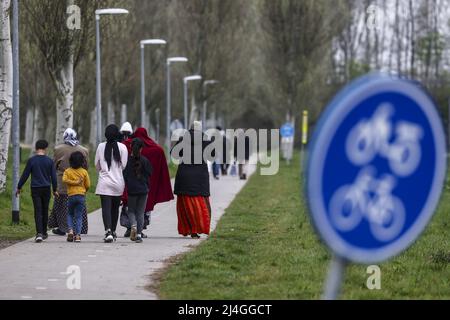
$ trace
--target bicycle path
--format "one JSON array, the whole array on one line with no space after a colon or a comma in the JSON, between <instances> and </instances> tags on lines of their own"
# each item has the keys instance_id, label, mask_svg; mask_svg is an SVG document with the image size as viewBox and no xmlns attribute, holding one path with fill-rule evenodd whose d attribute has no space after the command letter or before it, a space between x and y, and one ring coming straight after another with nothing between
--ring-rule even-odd
<instances>
[{"instance_id":1,"label":"bicycle path","mask_svg":"<svg viewBox=\"0 0 450 320\"><path fill-rule=\"evenodd\" d=\"M116 243L106 244L102 241L104 233L101 212L97 211L89 215L89 236L84 236L81 244L69 244L64 237L51 235L47 241L41 244L36 244L30 239L0 251L0 300L7 300L125 300L150 300L157 299L156 294L145 288L152 284L152 276L164 266L167 259L191 250L205 240L205 235L200 241L179 236L177 230L176 200L157 206L152 216L151 225L147 231L149 238L141 244L136 244L122 237L125 231L123 227L118 228L119 239ZM214 230L225 210L245 185L247 181L241 181L236 177L222 177L219 181L211 180L212 231ZM81 289L69 289L68 282L73 285L74 273L66 273L71 266L79 270ZM255 172L256 166L249 166L250 175Z\"/></svg>"}]
</instances>

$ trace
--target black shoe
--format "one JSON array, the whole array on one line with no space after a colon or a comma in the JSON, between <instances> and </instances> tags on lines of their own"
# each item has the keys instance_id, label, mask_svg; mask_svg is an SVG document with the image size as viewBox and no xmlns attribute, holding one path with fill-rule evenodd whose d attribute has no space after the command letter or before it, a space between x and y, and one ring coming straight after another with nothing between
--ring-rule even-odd
<instances>
[{"instance_id":1,"label":"black shoe","mask_svg":"<svg viewBox=\"0 0 450 320\"><path fill-rule=\"evenodd\" d=\"M36 243L42 243L43 241L43 235L41 234L37 234L35 240Z\"/></svg>"},{"instance_id":2,"label":"black shoe","mask_svg":"<svg viewBox=\"0 0 450 320\"><path fill-rule=\"evenodd\" d=\"M127 230L124 235L124 238L129 238L131 235L131 229L127 229Z\"/></svg>"},{"instance_id":3,"label":"black shoe","mask_svg":"<svg viewBox=\"0 0 450 320\"><path fill-rule=\"evenodd\" d=\"M108 230L105 234L104 242L107 243L112 243L114 240L114 238L111 231Z\"/></svg>"},{"instance_id":4,"label":"black shoe","mask_svg":"<svg viewBox=\"0 0 450 320\"><path fill-rule=\"evenodd\" d=\"M115 243L117 240L117 236L116 232L112 232L113 240Z\"/></svg>"},{"instance_id":5,"label":"black shoe","mask_svg":"<svg viewBox=\"0 0 450 320\"><path fill-rule=\"evenodd\" d=\"M62 231L58 228L56 228L52 230L52 233L59 236L65 236L66 234L66 233Z\"/></svg>"},{"instance_id":6,"label":"black shoe","mask_svg":"<svg viewBox=\"0 0 450 320\"><path fill-rule=\"evenodd\" d=\"M43 240L47 240L49 236L48 233L45 233L43 236Z\"/></svg>"},{"instance_id":7,"label":"black shoe","mask_svg":"<svg viewBox=\"0 0 450 320\"><path fill-rule=\"evenodd\" d=\"M141 233L141 237L142 239L146 239L149 237L143 233Z\"/></svg>"},{"instance_id":8,"label":"black shoe","mask_svg":"<svg viewBox=\"0 0 450 320\"><path fill-rule=\"evenodd\" d=\"M142 243L143 242L142 237L138 235L136 238L135 243Z\"/></svg>"}]
</instances>

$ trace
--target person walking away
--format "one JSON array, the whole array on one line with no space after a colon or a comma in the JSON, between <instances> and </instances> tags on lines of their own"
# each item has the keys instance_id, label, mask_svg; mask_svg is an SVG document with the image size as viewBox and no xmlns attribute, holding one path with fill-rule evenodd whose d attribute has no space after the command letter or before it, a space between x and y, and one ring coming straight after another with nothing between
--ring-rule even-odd
<instances>
[{"instance_id":1,"label":"person walking away","mask_svg":"<svg viewBox=\"0 0 450 320\"><path fill-rule=\"evenodd\" d=\"M212 164L212 168L213 176L215 180L219 180L220 179L219 177L221 170L223 162L224 155L226 151L227 150L223 150L223 154L219 152L216 153L216 158ZM220 133L221 137L222 141L224 137L222 133L222 128L220 127L216 127L216 130ZM215 139L215 137L213 137L213 142ZM223 143L224 145L226 144L224 143Z\"/></svg>"},{"instance_id":2,"label":"person walking away","mask_svg":"<svg viewBox=\"0 0 450 320\"><path fill-rule=\"evenodd\" d=\"M132 142L132 151L125 169L123 173L128 194L128 216L131 227L130 240L138 243L142 243L142 233L144 225L144 217L150 185L150 177L152 173L152 167L149 161L141 155L144 145L143 141L136 137Z\"/></svg>"},{"instance_id":3,"label":"person walking away","mask_svg":"<svg viewBox=\"0 0 450 320\"><path fill-rule=\"evenodd\" d=\"M232 150L231 149L230 142L226 134L225 130L222 130L219 126L218 128L223 138L223 161L221 167L222 176L227 176L228 174L228 170L230 166L231 160L231 154Z\"/></svg>"},{"instance_id":4,"label":"person walking away","mask_svg":"<svg viewBox=\"0 0 450 320\"><path fill-rule=\"evenodd\" d=\"M190 148L191 154L191 159L183 159L183 152L180 152L181 160L177 173L175 181L175 193L177 197L178 232L185 237L190 235L193 239L199 239L201 234L209 235L210 231L211 216L210 195L210 186L207 159L203 158L205 148L211 143L202 131L202 124L195 121L190 131L186 132L176 145L183 143L183 149ZM201 159L201 163L195 163L194 159ZM195 152L202 152L202 155L196 155ZM190 144L184 141L188 141L190 137ZM215 157L215 153L211 156ZM172 156L177 157L177 155Z\"/></svg>"},{"instance_id":5,"label":"person walking away","mask_svg":"<svg viewBox=\"0 0 450 320\"><path fill-rule=\"evenodd\" d=\"M146 230L150 223L151 213L157 204L168 202L173 200L174 198L167 160L165 154L164 149L148 136L147 130L144 128L138 128L132 137L141 139L144 144L142 152L142 157L145 157L150 163L153 169L150 178L150 189L148 195L144 219L144 230ZM122 200L124 205L127 205L128 199L127 190L125 190ZM132 140L130 139L125 142L129 152L131 154L131 148ZM129 237L131 233L131 227L129 225L124 237ZM142 231L142 237L147 239L147 236Z\"/></svg>"},{"instance_id":6,"label":"person walking away","mask_svg":"<svg viewBox=\"0 0 450 320\"><path fill-rule=\"evenodd\" d=\"M58 197L56 171L52 159L47 156L48 142L44 140L40 140L36 142L35 148L36 150L35 155L28 160L26 166L17 186L16 197L20 196L23 187L31 174L31 192L34 210L36 233L35 242L40 243L48 238L47 228L48 218L49 204L51 197L51 188L53 188L53 193L56 199Z\"/></svg>"},{"instance_id":7,"label":"person walking away","mask_svg":"<svg viewBox=\"0 0 450 320\"><path fill-rule=\"evenodd\" d=\"M67 184L68 202L68 207L67 224L69 229L67 241L77 243L81 242L82 224L82 220L83 212L86 212L86 201L85 197L91 185L89 175L86 169L83 168L85 160L83 153L79 152L75 152L69 157L70 167L63 173L63 183Z\"/></svg>"},{"instance_id":8,"label":"person walking away","mask_svg":"<svg viewBox=\"0 0 450 320\"><path fill-rule=\"evenodd\" d=\"M55 147L53 160L56 168L58 183L58 191L59 197L55 198L53 208L49 220L48 226L55 235L65 236L70 231L67 224L68 218L68 198L67 185L62 182L63 175L66 169L70 168L69 160L72 154L76 152L81 152L84 157L83 168L88 170L88 165L89 153L88 149L80 145L76 131L69 127L63 134L64 143ZM85 209L82 214L82 229L81 234L88 234L88 217L87 212Z\"/></svg>"},{"instance_id":9,"label":"person walking away","mask_svg":"<svg viewBox=\"0 0 450 320\"><path fill-rule=\"evenodd\" d=\"M120 142L124 142L131 138L133 134L133 130L132 126L129 122L125 122L122 126L120 130L121 135L121 139Z\"/></svg>"},{"instance_id":10,"label":"person walking away","mask_svg":"<svg viewBox=\"0 0 450 320\"><path fill-rule=\"evenodd\" d=\"M104 240L107 244L117 240L116 230L119 216L119 209L122 195L125 188L125 182L123 177L123 173L128 161L128 152L126 146L117 141L121 138L119 128L115 125L109 125L105 131L106 142L101 143L98 147L96 154L95 161L96 168L99 175L98 182L96 190L96 194L101 197L102 214L105 231L105 236Z\"/></svg>"},{"instance_id":11,"label":"person walking away","mask_svg":"<svg viewBox=\"0 0 450 320\"><path fill-rule=\"evenodd\" d=\"M130 122L125 122L122 126L120 130L121 138L119 142L124 143L132 137L133 133L133 128ZM125 227L127 227L129 223L128 214L128 210L127 205L124 201L123 203L120 215L120 224L124 226ZM129 150L130 154L131 150ZM131 228L130 231L131 233ZM129 238L129 233L128 236Z\"/></svg>"},{"instance_id":12,"label":"person walking away","mask_svg":"<svg viewBox=\"0 0 450 320\"><path fill-rule=\"evenodd\" d=\"M250 157L251 150L250 149L250 139L247 135L246 137L243 132L237 137L235 137L234 146L234 157L236 161L238 164L238 172L240 180L247 180L247 168ZM239 143L243 143L242 142L244 143L244 154L238 154L242 152L240 152Z\"/></svg>"}]
</instances>

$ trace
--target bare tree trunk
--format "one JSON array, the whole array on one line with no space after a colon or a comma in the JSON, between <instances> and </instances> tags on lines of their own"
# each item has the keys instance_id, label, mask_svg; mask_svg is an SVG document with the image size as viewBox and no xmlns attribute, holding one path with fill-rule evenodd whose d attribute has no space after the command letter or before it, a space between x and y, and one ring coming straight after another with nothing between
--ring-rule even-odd
<instances>
[{"instance_id":1,"label":"bare tree trunk","mask_svg":"<svg viewBox=\"0 0 450 320\"><path fill-rule=\"evenodd\" d=\"M402 47L402 39L400 33L400 13L399 15L400 5L399 0L396 0L395 7L395 34L397 42L397 73L401 75L402 69L402 61L401 57Z\"/></svg>"},{"instance_id":2,"label":"bare tree trunk","mask_svg":"<svg viewBox=\"0 0 450 320\"><path fill-rule=\"evenodd\" d=\"M96 111L94 107L90 115L90 127L89 142L90 146L94 149L96 148L97 130L96 128L97 124L97 120Z\"/></svg>"},{"instance_id":3,"label":"bare tree trunk","mask_svg":"<svg viewBox=\"0 0 450 320\"><path fill-rule=\"evenodd\" d=\"M11 31L10 33L10 0L1 0L0 25L0 193L4 192L6 187L7 165L11 126L12 110L12 83L13 79L12 60Z\"/></svg>"},{"instance_id":4,"label":"bare tree trunk","mask_svg":"<svg viewBox=\"0 0 450 320\"><path fill-rule=\"evenodd\" d=\"M73 112L74 90L74 67L73 54L65 66L61 69L56 78L57 95L56 108L57 119L56 128L56 134L55 141L56 145L63 143L63 135L66 129L73 127Z\"/></svg>"},{"instance_id":5,"label":"bare tree trunk","mask_svg":"<svg viewBox=\"0 0 450 320\"><path fill-rule=\"evenodd\" d=\"M32 145L34 145L39 139L43 139L44 138L45 130L43 115L41 109L37 104L34 109L34 125L33 132Z\"/></svg>"},{"instance_id":6,"label":"bare tree trunk","mask_svg":"<svg viewBox=\"0 0 450 320\"><path fill-rule=\"evenodd\" d=\"M416 50L415 45L416 47L415 39L416 35L415 34L415 16L413 4L413 0L409 0L410 21L411 25L411 34L410 32L411 38L411 57L410 61L411 65L411 78L415 78L415 54Z\"/></svg>"},{"instance_id":7,"label":"bare tree trunk","mask_svg":"<svg viewBox=\"0 0 450 320\"><path fill-rule=\"evenodd\" d=\"M113 103L111 101L108 103L107 114L107 125L114 124L115 124L115 109Z\"/></svg>"},{"instance_id":8,"label":"bare tree trunk","mask_svg":"<svg viewBox=\"0 0 450 320\"><path fill-rule=\"evenodd\" d=\"M125 124L123 123L127 122L127 106L126 104L122 104L121 109L121 124Z\"/></svg>"},{"instance_id":9,"label":"bare tree trunk","mask_svg":"<svg viewBox=\"0 0 450 320\"><path fill-rule=\"evenodd\" d=\"M34 111L32 107L28 107L26 115L25 134L25 141L24 141L26 145L31 145L33 142L33 132L34 126L33 128L34 122Z\"/></svg>"}]
</instances>

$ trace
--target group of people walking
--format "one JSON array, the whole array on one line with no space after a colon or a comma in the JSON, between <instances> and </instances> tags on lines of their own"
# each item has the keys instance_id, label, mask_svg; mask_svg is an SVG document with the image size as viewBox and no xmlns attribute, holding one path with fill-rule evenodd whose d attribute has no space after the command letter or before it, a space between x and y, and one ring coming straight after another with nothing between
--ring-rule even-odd
<instances>
[{"instance_id":1,"label":"group of people walking","mask_svg":"<svg viewBox=\"0 0 450 320\"><path fill-rule=\"evenodd\" d=\"M124 236L140 244L146 236L143 232L149 224L151 213L157 204L172 201L177 194L178 231L180 235L200 238L201 233L209 236L211 217L209 173L206 161L199 164L181 162L178 168L173 192L164 149L149 137L146 128L138 128L134 133L131 124L125 123L120 130L116 125L109 125L105 131L105 141L99 145L96 151L94 163L98 178L95 194L101 198L102 216L105 232L104 241L109 244L117 240L117 228L120 218L121 224L128 229ZM35 144L35 155L29 159L18 185L16 195L19 196L27 180L31 175L31 193L33 202L36 228L36 242L46 241L49 227L55 235L66 236L68 242L81 242L81 236L88 233L88 224L86 202L86 195L91 187L91 178L88 173L89 157L88 149L81 146L73 129L67 129L64 135L64 143L55 147L53 160L47 156L49 143L42 139ZM188 134L192 136L199 134L203 135L201 122L195 122ZM52 191L54 196L54 205L50 217L48 215ZM201 139L201 147L202 152L209 144L208 139ZM192 139L192 149L197 147L198 140ZM179 144L184 140L181 136Z\"/></svg>"}]
</instances>

